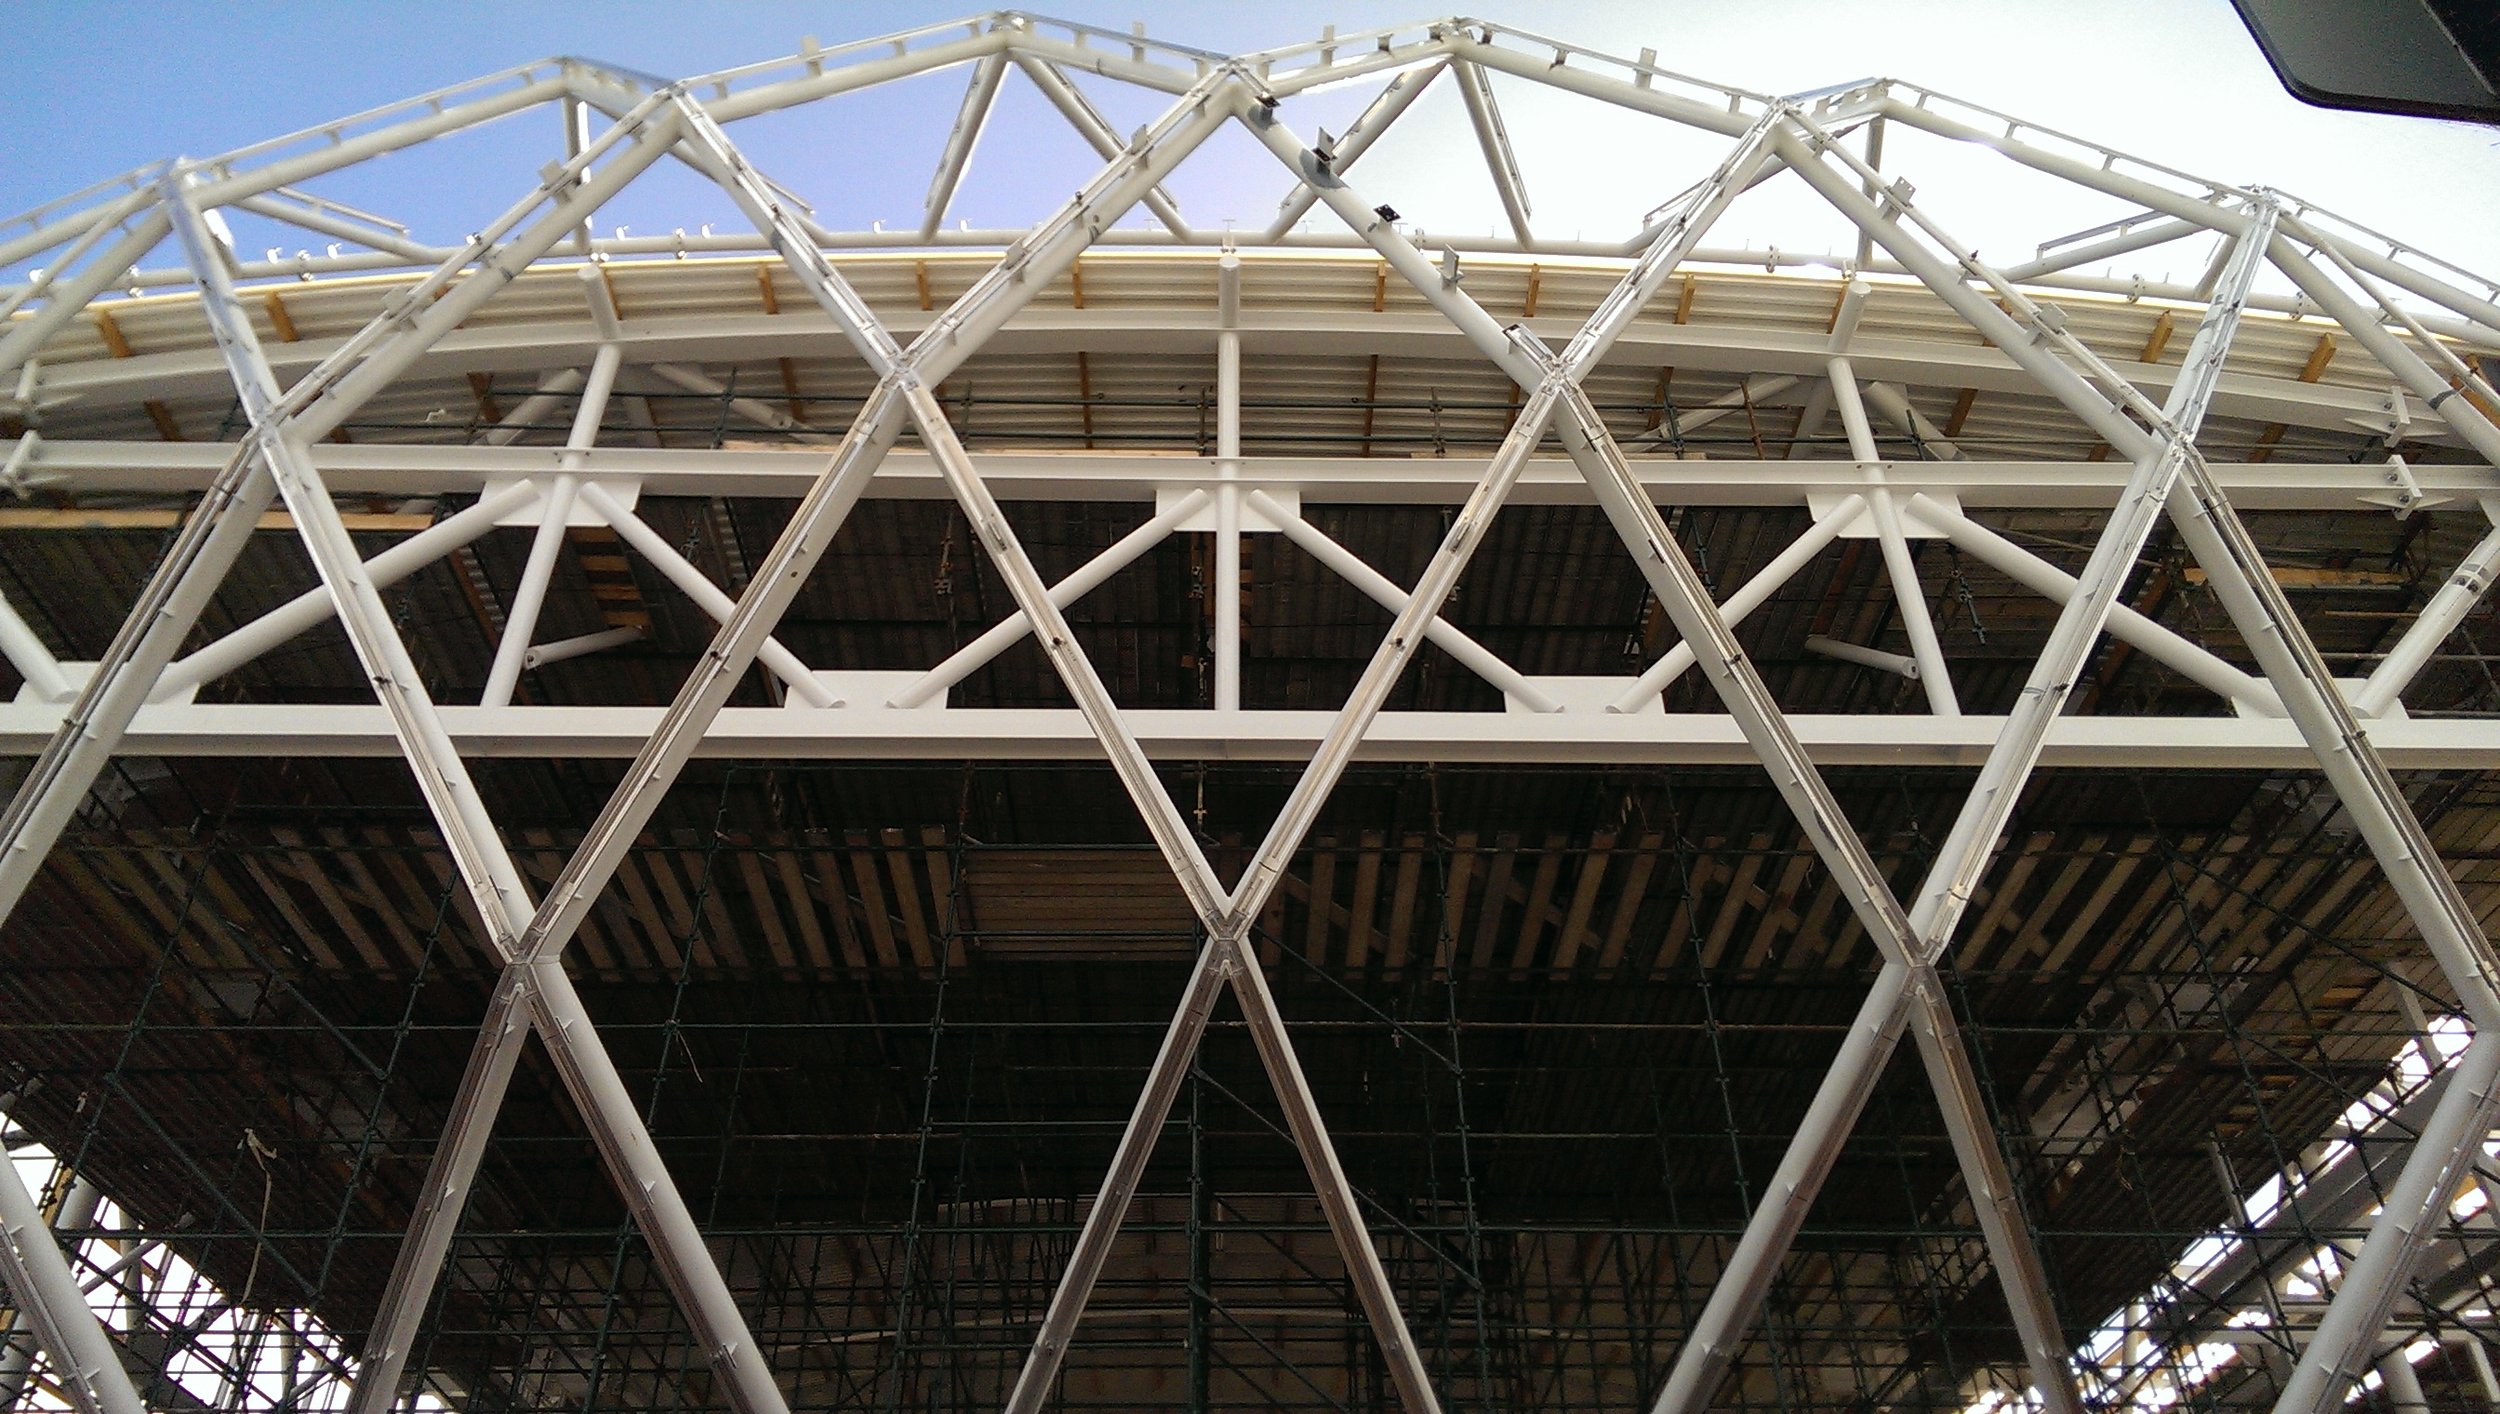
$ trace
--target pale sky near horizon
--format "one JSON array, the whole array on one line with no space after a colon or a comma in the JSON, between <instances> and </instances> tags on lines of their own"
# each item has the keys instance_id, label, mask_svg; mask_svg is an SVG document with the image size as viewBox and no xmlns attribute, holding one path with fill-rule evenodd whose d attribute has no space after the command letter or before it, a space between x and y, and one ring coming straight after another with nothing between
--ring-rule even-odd
<instances>
[{"instance_id":1,"label":"pale sky near horizon","mask_svg":"<svg viewBox=\"0 0 2500 1414\"><path fill-rule=\"evenodd\" d=\"M1896 0L1883 4L1756 0L1743 5L1592 0L1487 7L1489 19L1623 55L1651 46L1667 68L1756 89L1786 93L1878 73L1902 78L2213 179L2278 186L2479 273L2500 277L2500 129L2316 110L2284 94L2225 0ZM651 0L326 4L295 0L240 5L25 0L11 16L20 47L1 91L0 213L14 212L156 157L209 154L547 54L567 51L674 76L790 53L807 33L830 43L965 15L961 0L839 4L752 0L696 7ZM1495 83L1526 168L1540 234L1597 238L1626 235L1640 213L1706 171L1726 144L1601 111L1506 76ZM960 70L835 103L808 126L762 121L736 130L761 166L817 202L834 224L912 223L964 84ZM553 136L513 122L464 146L400 155L316 190L388 211L433 240L453 240L528 188ZM2038 239L2124 213L2067 196L1970 152L1896 137L1886 165L1910 177L1956 234L1997 260L2021 260ZM1441 83L1354 182L1433 230L1490 232L1502 219L1454 90ZM1023 224L1043 214L1091 171L1092 159L1020 79L1011 82L954 214L978 226ZM1275 0L1275 4L1158 4L1150 27L1172 41L1235 52L1418 17L1414 0ZM1203 228L1264 226L1288 180L1243 134L1214 142L1173 185L1186 214ZM1714 244L1844 249L1849 237L1809 203L1766 187L1731 212ZM644 231L734 219L716 194L657 177L600 219ZM1285 117L1305 135L1360 108L1367 87L1288 105ZM1043 11L1122 28L1148 7L1135 0L1065 0ZM2116 271L2190 279L2207 248L2183 242ZM1161 98L1101 85L1091 90L1123 130L1161 107Z\"/></svg>"}]
</instances>

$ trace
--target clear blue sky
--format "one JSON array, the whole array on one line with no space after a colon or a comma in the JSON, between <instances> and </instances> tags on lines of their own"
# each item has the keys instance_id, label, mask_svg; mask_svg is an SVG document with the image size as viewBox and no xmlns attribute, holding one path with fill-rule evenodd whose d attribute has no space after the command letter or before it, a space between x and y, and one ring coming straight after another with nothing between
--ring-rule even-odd
<instances>
[{"instance_id":1,"label":"clear blue sky","mask_svg":"<svg viewBox=\"0 0 2500 1414\"><path fill-rule=\"evenodd\" d=\"M1784 0L1593 0L1486 7L1487 16L1625 54L1652 45L1671 68L1779 92L1888 72L2221 179L2282 185L2477 270L2500 273L2500 150L2487 130L2309 110L2282 94L2223 0L1898 0L1876 5ZM789 53L806 33L830 43L968 14L960 0L844 4L370 0L365 3L23 0L10 8L10 83L0 87L0 215L159 156L212 153L532 58L569 51L673 76ZM913 220L964 80L946 73L867 101L845 100L806 125L742 125L759 163L805 192L839 224ZM1594 141L1569 111L1511 84L1501 91L1528 161L1541 231L1599 235L1699 174L1671 142L1649 163L1634 134ZM432 239L451 239L528 188L553 141L552 120L525 119L462 150L407 154L320 189L389 210ZM1324 21L1348 30L1426 14L1413 0L1272 0L1257 5L1065 1L1046 11L1121 27L1149 10L1158 35L1219 50L1251 49L1315 36ZM1024 222L1050 207L1090 170L1090 159L1016 80L957 212L978 224ZM1364 184L1444 229L1489 229L1499 218L1449 91L1426 98L1398 180L1382 174ZM1263 222L1282 186L1245 140L1210 153L1181 185L1184 209L1202 224ZM642 231L726 218L725 205L680 176L659 178L601 220ZM2020 189L1973 186L1951 216L1987 254L2049 234L2034 223L1998 230ZM1729 235L1800 249L1776 203L1737 217ZM1095 89L1117 124L1138 122L1158 101ZM1362 101L1347 92L1288 115L1305 130ZM2185 274L2199 257L2181 252L2147 272Z\"/></svg>"}]
</instances>

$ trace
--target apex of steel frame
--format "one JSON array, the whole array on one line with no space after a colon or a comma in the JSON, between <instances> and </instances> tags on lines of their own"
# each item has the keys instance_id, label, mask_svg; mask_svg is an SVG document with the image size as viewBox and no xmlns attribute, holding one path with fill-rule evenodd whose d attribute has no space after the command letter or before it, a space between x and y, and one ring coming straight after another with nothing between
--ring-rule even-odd
<instances>
[{"instance_id":1,"label":"apex of steel frame","mask_svg":"<svg viewBox=\"0 0 2500 1414\"><path fill-rule=\"evenodd\" d=\"M1751 93L1477 19L1439 19L1232 56L1028 14L996 13L670 82L575 57L528 65L219 156L146 166L0 223L0 381L11 489L199 497L101 662L62 663L16 611L0 605L0 646L27 686L0 714L0 746L35 760L0 824L0 908L12 907L113 754L394 751L409 765L505 970L355 1380L354 1410L391 1406L517 1054L544 1045L722 1383L747 1414L784 1414L785 1393L563 968L565 946L668 788L695 755L1102 758L1124 784L1208 937L1007 1407L1042 1407L1219 994L1238 998L1399 1397L1418 1414L1438 1401L1247 936L1334 784L1355 759L1759 761L1885 959L1855 1026L1655 1399L1662 1414L1708 1407L1880 1071L1906 1033L1936 1093L2042 1408L2078 1411L2087 1399L2048 1282L1936 970L2034 768L2219 760L2322 770L2373 851L2476 1032L2276 1407L2339 1408L2500 1103L2500 960L2389 771L2500 761L2500 724L2408 719L2402 695L2491 579L2500 533L2486 537L2365 682L2331 673L2234 505L2406 512L2493 495L2500 401L2478 360L2500 344L2500 287L2271 189L2212 182L1890 79L1786 96ZM1155 464L971 452L936 389L1078 268L1215 354L1215 451ZM1244 455L1241 368L1312 306L1258 296L1324 277L1334 259L1433 316L1400 336L1514 383L1516 413L1490 459L1393 465ZM860 497L942 493L958 504L1020 610L943 663L905 674L821 671L774 639L775 627ZM1681 639L1641 674L1596 683L1525 675L1440 615L1496 513L1530 497L1600 506ZM838 231L738 143L738 123L943 69L969 76L915 230ZM719 627L673 701L597 717L514 702L524 672L634 642L632 628L543 643L533 636L568 524L604 524ZM1926 710L1879 721L1792 718L1773 697L1735 625L1840 536L1877 541L1910 653L1828 644L1832 656L1914 678ZM1241 538L1282 533L1394 616L1347 702L1332 712L1271 711L1242 702ZM715 349L841 351L870 386L849 426L817 428L707 372L683 331L636 325L617 288L697 277L704 257L746 255L815 306L800 335L718 328ZM1141 711L1116 701L1064 615L1068 605L1165 537L1213 536L1213 678L1200 709ZM1541 235L1497 87L1642 116L1710 155L1658 183L1662 203L1610 239ZM542 108L563 117L510 209L455 245L308 188L338 170ZM1789 458L1692 463L1651 454L1589 391L1606 369L1674 361L1740 372L1719 418L1783 397L1843 437ZM534 536L475 702L436 701L380 591L501 525ZM1911 542L1944 538L2060 606L2021 695L1999 715L1965 714ZM533 892L471 783L465 754L513 740L634 763L553 887ZM946 226L1011 67L1103 163L1044 221L1012 232ZM2115 217L1999 266L1952 235L1904 154L1958 145ZM139 1401L13 1174L0 1164L7 1281L81 1408L136 1414ZM1485 239L1428 234L1366 184L1436 82L1455 90L1508 231ZM386 456L326 441L377 400L472 361L498 337L552 371L502 425ZM1823 782L1825 766L1873 760L1977 771L1928 878L1898 895ZM1244 870L1223 878L1153 766L1217 742L1230 754L1308 764ZM797 499L797 511L738 593L715 584L637 516L635 497L733 486ZM196 690L335 616L374 686L373 704L311 709L194 703ZM1812 525L1761 577L1719 600L1663 518L1661 501L1809 505ZM637 458L601 434L619 379L655 379L704 395L786 443ZM2255 657L2253 671L2119 606L2130 570L2167 517ZM186 653L194 625L265 509L282 501L320 579L295 600ZM1299 514L1304 502L1406 498L1456 507L1414 584L1385 578ZM1039 573L1001 504L1036 495L1156 502L1151 520L1056 585ZM2117 720L2067 715L2078 671L2105 634L2152 656L2231 711ZM1260 231L1193 227L1169 179L1228 129L1270 154L1283 203ZM752 232L596 237L592 216L664 160L718 186ZM1944 407L1961 388L2026 400L2094 452L2053 461L1995 456ZM1031 633L1073 706L1015 715L947 705L948 688ZM2208 462L2207 416L2357 435L2369 454L2302 465ZM1708 244L1723 214L1759 190L1845 233L1831 257ZM1390 692L1425 641L1499 688L1507 714L1390 712ZM2087 563L2069 573L1980 524L2002 505L2081 505L2105 513ZM335 499L385 489L475 496L392 549L364 557ZM161 399L187 387L231 400L233 440L177 446L109 434L112 408L172 420ZM877 281L879 251L965 251L969 278L941 305L920 273L916 309ZM2191 283L2094 276L2089 268L2190 239L2213 248ZM1807 331L1736 269L1807 270L1830 305ZM2287 373L2281 356L2329 327L2356 349L2331 378ZM232 232L247 219L311 235L327 253L252 257ZM1156 283L1131 247L1204 251L1190 284ZM1667 685L1698 666L1718 711L1661 712ZM792 708L729 705L754 669L780 681ZM560 447L520 446L523 424L571 402ZM1590 295L1535 311L1537 280L1568 269ZM1728 293L1732 316L1688 321L1696 287ZM1144 93L1162 111L1126 132L1106 114ZM1531 261L1526 309L1492 289Z\"/></svg>"}]
</instances>

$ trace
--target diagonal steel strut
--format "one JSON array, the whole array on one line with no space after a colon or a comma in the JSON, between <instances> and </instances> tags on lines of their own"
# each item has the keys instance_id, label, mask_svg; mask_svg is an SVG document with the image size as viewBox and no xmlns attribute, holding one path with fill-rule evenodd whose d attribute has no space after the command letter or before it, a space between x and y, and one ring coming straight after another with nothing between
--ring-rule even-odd
<instances>
[{"instance_id":1,"label":"diagonal steel strut","mask_svg":"<svg viewBox=\"0 0 2500 1414\"><path fill-rule=\"evenodd\" d=\"M178 238L201 284L203 305L258 440L261 457L284 497L317 572L336 600L338 617L382 702L424 798L487 927L490 944L508 961L517 955L517 931L532 909L525 887L332 500L280 403L280 391L234 288L225 252L179 185L169 184L166 203ZM653 1148L650 1135L559 965L533 971L521 998L667 1280L736 1405L747 1414L782 1414L787 1409L717 1264Z\"/></svg>"},{"instance_id":2,"label":"diagonal steel strut","mask_svg":"<svg viewBox=\"0 0 2500 1414\"><path fill-rule=\"evenodd\" d=\"M1944 954L2088 655L2098 639L2191 449L2256 271L2261 244L2243 242L2187 353L2160 445L2134 464L2126 490L2029 676L2015 708L1936 857L1910 914L1928 967ZM1769 1283L1908 1021L1910 970L1888 958L1809 1108L1808 1118L1769 1184L1785 1198L1756 1209L1657 1401L1659 1411L1690 1409L1714 1391L1769 1289Z\"/></svg>"},{"instance_id":3,"label":"diagonal steel strut","mask_svg":"<svg viewBox=\"0 0 2500 1414\"><path fill-rule=\"evenodd\" d=\"M2500 957L2356 718L2209 470L2191 449L2180 478L2189 495L2168 509L2365 842L2480 1032L2500 1023ZM2068 330L1966 248L1951 241L1900 189L1888 190L1882 208L1859 191L1859 180L1877 185L1874 170L1843 147L1821 145L1856 170L1847 177L1800 155L1798 173L1923 282L2037 377L2044 390L2130 455L2141 456L2154 439L2136 419L2158 428L2160 413ZM2480 1133L2495 1116L2500 1049L2485 1050L2477 1040L2408 1163L2363 1248L2367 1260L2348 1273L2278 1407L2288 1410L2325 1410L2357 1378L2377 1325L2441 1215L2432 1177L2457 1171L2471 1154L2427 1139ZM2277 233L2270 233L2265 255L2402 378L2418 383L2435 377ZM2480 451L2500 452L2500 429L2476 412L2455 424ZM1953 254L1945 260L1902 227L1904 216ZM2003 306L1964 283L1971 276L1989 288Z\"/></svg>"},{"instance_id":4,"label":"diagonal steel strut","mask_svg":"<svg viewBox=\"0 0 2500 1414\"><path fill-rule=\"evenodd\" d=\"M1681 226L1633 267L1600 305L1562 360L1563 369L1533 387L1489 469L1457 516L1244 873L1223 915L1208 920L1210 936L1190 979L1008 1404L1009 1414L1034 1414L1046 1395L1206 1025L1219 988L1229 980L1245 1012L1270 1080L1286 1104L1288 1120L1408 1409L1438 1408L1352 1197L1247 937L1253 921L1411 658L1541 439L1572 376L1594 365L1690 250L1741 185L1722 182L1697 200ZM1303 170L1316 191L1342 186L1324 164L1306 159ZM1244 118L1256 133L1281 132L1263 107ZM1363 220L1386 223L1366 210Z\"/></svg>"},{"instance_id":5,"label":"diagonal steel strut","mask_svg":"<svg viewBox=\"0 0 2500 1414\"><path fill-rule=\"evenodd\" d=\"M387 1405L445 1256L527 1029L511 1022L525 1008L536 1027L588 1025L561 967L561 952L776 625L909 419L905 386L916 378L940 379L1051 279L1113 214L1131 204L1227 116L1202 93L1175 106L1143 150L1124 155L1022 248L1006 257L907 349L896 354L865 306L836 281L823 287L836 301L829 309L881 378L859 417L749 582L749 587L555 883L519 932L504 986L474 1049L427 1179L425 1197L398 1258L374 1327L370 1364L351 1405L354 1414L378 1414ZM692 156L757 218L795 272L830 275L832 268L700 105L671 93L662 98ZM612 1164L633 1164L639 1181L667 1186L667 1176L646 1142L605 1151ZM578 1056L558 1056L568 1084L604 1085L605 1053L592 1046Z\"/></svg>"},{"instance_id":6,"label":"diagonal steel strut","mask_svg":"<svg viewBox=\"0 0 2500 1414\"><path fill-rule=\"evenodd\" d=\"M1931 961L1921 964L1915 930L1659 514L1641 488L1573 372L1562 377L1568 414L1562 425L1562 442L1679 630L1850 904L1887 958L1904 964L1902 997L1910 1004L1921 1051L2037 1381L2055 1410L2079 1410L2055 1314L1975 1077ZM1501 331L1495 320L1386 222L1369 220L1364 202L1340 182L1321 186L1322 199L1523 388L1538 387L1565 370L1565 365L1523 330ZM1754 124L1715 176L1692 196L1696 208L1724 203L1746 187L1791 123L1789 110L1775 105ZM1320 169L1307 148L1272 124L1262 137L1286 164L1309 173Z\"/></svg>"}]
</instances>

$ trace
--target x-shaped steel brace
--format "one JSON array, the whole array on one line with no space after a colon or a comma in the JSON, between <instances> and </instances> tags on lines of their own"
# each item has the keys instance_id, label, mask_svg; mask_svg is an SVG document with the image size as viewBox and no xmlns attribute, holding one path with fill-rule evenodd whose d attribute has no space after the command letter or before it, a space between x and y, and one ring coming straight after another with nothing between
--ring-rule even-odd
<instances>
[{"instance_id":1,"label":"x-shaped steel brace","mask_svg":"<svg viewBox=\"0 0 2500 1414\"><path fill-rule=\"evenodd\" d=\"M1323 201L1525 390L1560 385L1562 443L1738 726L1767 769L1807 838L1887 961L1876 987L1889 1028L1854 1028L1843 1047L1888 1053L1905 1024L1913 1030L2037 1382L2054 1410L2079 1411L2064 1344L2014 1184L1934 963L1863 842L1856 834L1653 502L1643 492L1601 416L1578 384L1587 364L1574 367L1521 329L1503 331L1492 317L1278 123L1251 124L1278 158L1313 184ZM1701 212L1714 213L1744 189L1796 118L1790 109L1776 104L1753 126L1680 218L1686 230L1664 232L1654 251L1675 249ZM1762 1208L1799 1223L1881 1069L1875 1065L1863 1085L1836 1105L1810 1111L1800 1137L1817 1149L1813 1181L1784 1187L1775 1180ZM1688 1343L1688 1352L1702 1349L1713 1387L1733 1346ZM1759 1279L1766 1291L1776 1252Z\"/></svg>"}]
</instances>

